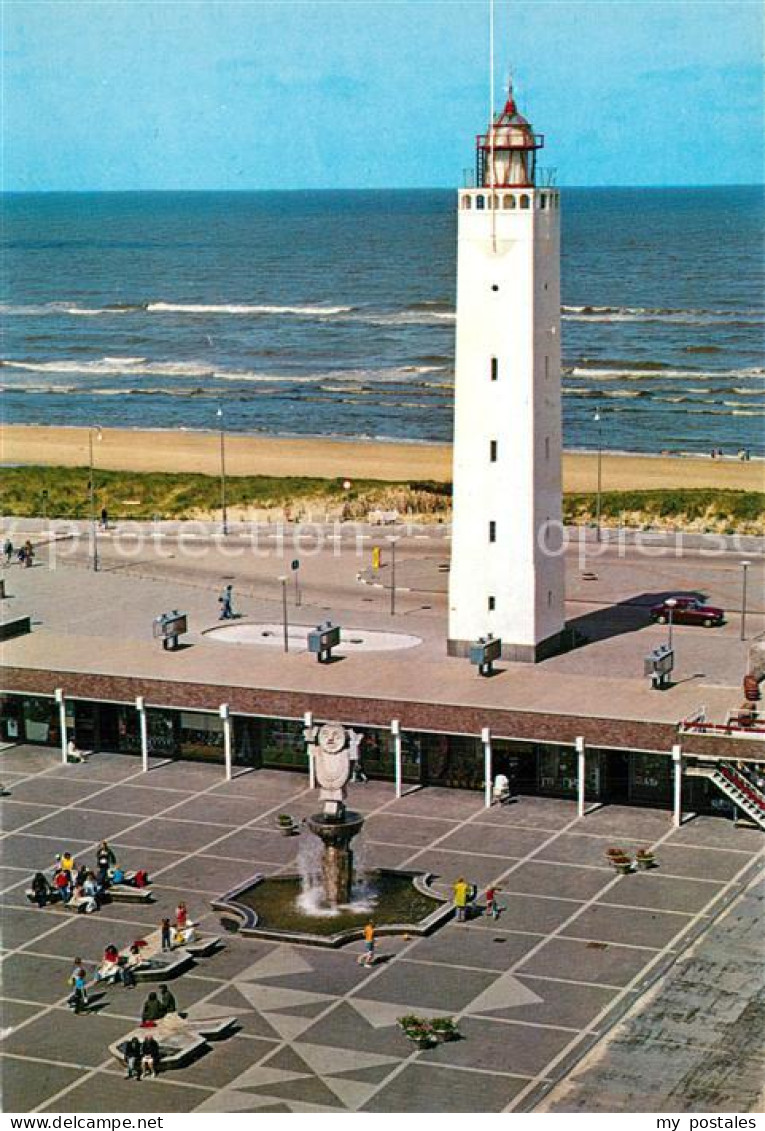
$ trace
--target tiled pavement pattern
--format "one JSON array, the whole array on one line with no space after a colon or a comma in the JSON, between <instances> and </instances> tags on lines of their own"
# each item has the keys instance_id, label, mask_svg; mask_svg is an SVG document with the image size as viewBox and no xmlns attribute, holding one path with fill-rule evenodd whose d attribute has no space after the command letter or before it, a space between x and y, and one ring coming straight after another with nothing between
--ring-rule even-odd
<instances>
[{"instance_id":1,"label":"tiled pavement pattern","mask_svg":"<svg viewBox=\"0 0 765 1131\"><path fill-rule=\"evenodd\" d=\"M666 1097L666 1110L676 1112L765 1111L765 980L763 916L765 882L761 877L721 915L632 1014L616 1027L609 1040L586 1057L576 1070L554 1088L537 1109L552 1112L630 1112L644 1110L658 1093Z\"/></svg>"},{"instance_id":2,"label":"tiled pavement pattern","mask_svg":"<svg viewBox=\"0 0 765 1131\"><path fill-rule=\"evenodd\" d=\"M371 971L357 966L358 944L333 951L224 936L226 947L172 983L180 1005L232 1009L241 1028L188 1068L139 1083L125 1080L106 1047L134 1024L145 991L108 988L90 1015L76 1017L66 1008L67 978L75 954L95 965L108 941L121 945L153 927L184 898L205 928L218 928L208 900L258 870L270 873L293 869L297 840L278 836L272 816L284 810L302 816L316 807L303 776L272 771L249 772L226 784L219 767L158 763L143 776L135 759L99 754L83 766L60 766L54 752L18 747L0 753L0 779L11 792L2 805L3 1107L6 1111L528 1111L595 1043L750 880L763 847L762 833L704 817L673 830L667 813L606 806L577 821L574 803L533 797L486 812L478 794L423 788L396 801L387 782L353 787L352 806L368 814L364 851L368 863L433 869L448 886L460 873L479 884L498 878L506 908L498 922L450 923L429 939L381 939L383 961ZM148 866L158 902L148 907L112 904L93 917L30 907L23 894L31 874L67 847L87 860L105 836L128 865ZM414 1052L394 1024L406 1012L458 1015L464 1040ZM657 844L661 868L653 873L615 878L602 853L612 844Z\"/></svg>"}]
</instances>

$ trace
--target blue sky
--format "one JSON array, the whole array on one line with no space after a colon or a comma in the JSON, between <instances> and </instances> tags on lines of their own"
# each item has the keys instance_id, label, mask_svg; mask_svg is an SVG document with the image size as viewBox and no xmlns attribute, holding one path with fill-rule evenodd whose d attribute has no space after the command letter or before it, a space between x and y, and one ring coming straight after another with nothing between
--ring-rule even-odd
<instances>
[{"instance_id":1,"label":"blue sky","mask_svg":"<svg viewBox=\"0 0 765 1131\"><path fill-rule=\"evenodd\" d=\"M243 189L453 186L461 182L462 170L472 164L474 134L485 128L488 102L486 0L282 0L278 2L126 0L4 0L4 184L6 190ZM522 108L548 140L542 163L557 166L560 183L574 185L753 183L763 181L762 4L745 0L497 0L497 81L500 86L512 64Z\"/></svg>"}]
</instances>

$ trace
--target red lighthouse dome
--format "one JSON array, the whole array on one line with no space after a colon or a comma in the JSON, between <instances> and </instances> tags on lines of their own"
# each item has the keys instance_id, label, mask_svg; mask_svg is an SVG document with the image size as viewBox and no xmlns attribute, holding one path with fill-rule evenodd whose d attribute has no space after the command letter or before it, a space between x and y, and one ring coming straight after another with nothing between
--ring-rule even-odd
<instances>
[{"instance_id":1,"label":"red lighthouse dome","mask_svg":"<svg viewBox=\"0 0 765 1131\"><path fill-rule=\"evenodd\" d=\"M500 188L505 187L531 187L535 186L536 151L544 146L544 135L535 134L531 125L518 111L510 83L507 100L504 107L495 117L486 134L478 135L476 143L477 159L476 181L479 186Z\"/></svg>"}]
</instances>

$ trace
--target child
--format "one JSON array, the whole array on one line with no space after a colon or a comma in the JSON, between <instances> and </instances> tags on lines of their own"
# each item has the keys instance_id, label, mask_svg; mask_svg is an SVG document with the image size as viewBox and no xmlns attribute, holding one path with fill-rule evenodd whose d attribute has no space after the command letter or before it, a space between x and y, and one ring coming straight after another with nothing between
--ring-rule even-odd
<instances>
[{"instance_id":1,"label":"child","mask_svg":"<svg viewBox=\"0 0 765 1131\"><path fill-rule=\"evenodd\" d=\"M499 889L493 886L489 886L486 890L485 894L486 906L486 914L491 915L492 919L497 920L501 911L496 899L496 893Z\"/></svg>"}]
</instances>

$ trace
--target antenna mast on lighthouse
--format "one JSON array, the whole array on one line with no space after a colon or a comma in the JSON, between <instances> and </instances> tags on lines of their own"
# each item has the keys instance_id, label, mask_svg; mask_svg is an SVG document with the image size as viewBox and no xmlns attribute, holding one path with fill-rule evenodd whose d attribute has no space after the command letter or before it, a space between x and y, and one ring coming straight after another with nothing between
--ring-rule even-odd
<instances>
[{"instance_id":1,"label":"antenna mast on lighthouse","mask_svg":"<svg viewBox=\"0 0 765 1131\"><path fill-rule=\"evenodd\" d=\"M489 125L490 133L490 189L492 205L491 219L492 223L492 249L495 253L497 249L496 224L496 211L494 207L495 193L494 140L495 92L494 88L495 24L495 0L489 0L489 83L490 105Z\"/></svg>"}]
</instances>

